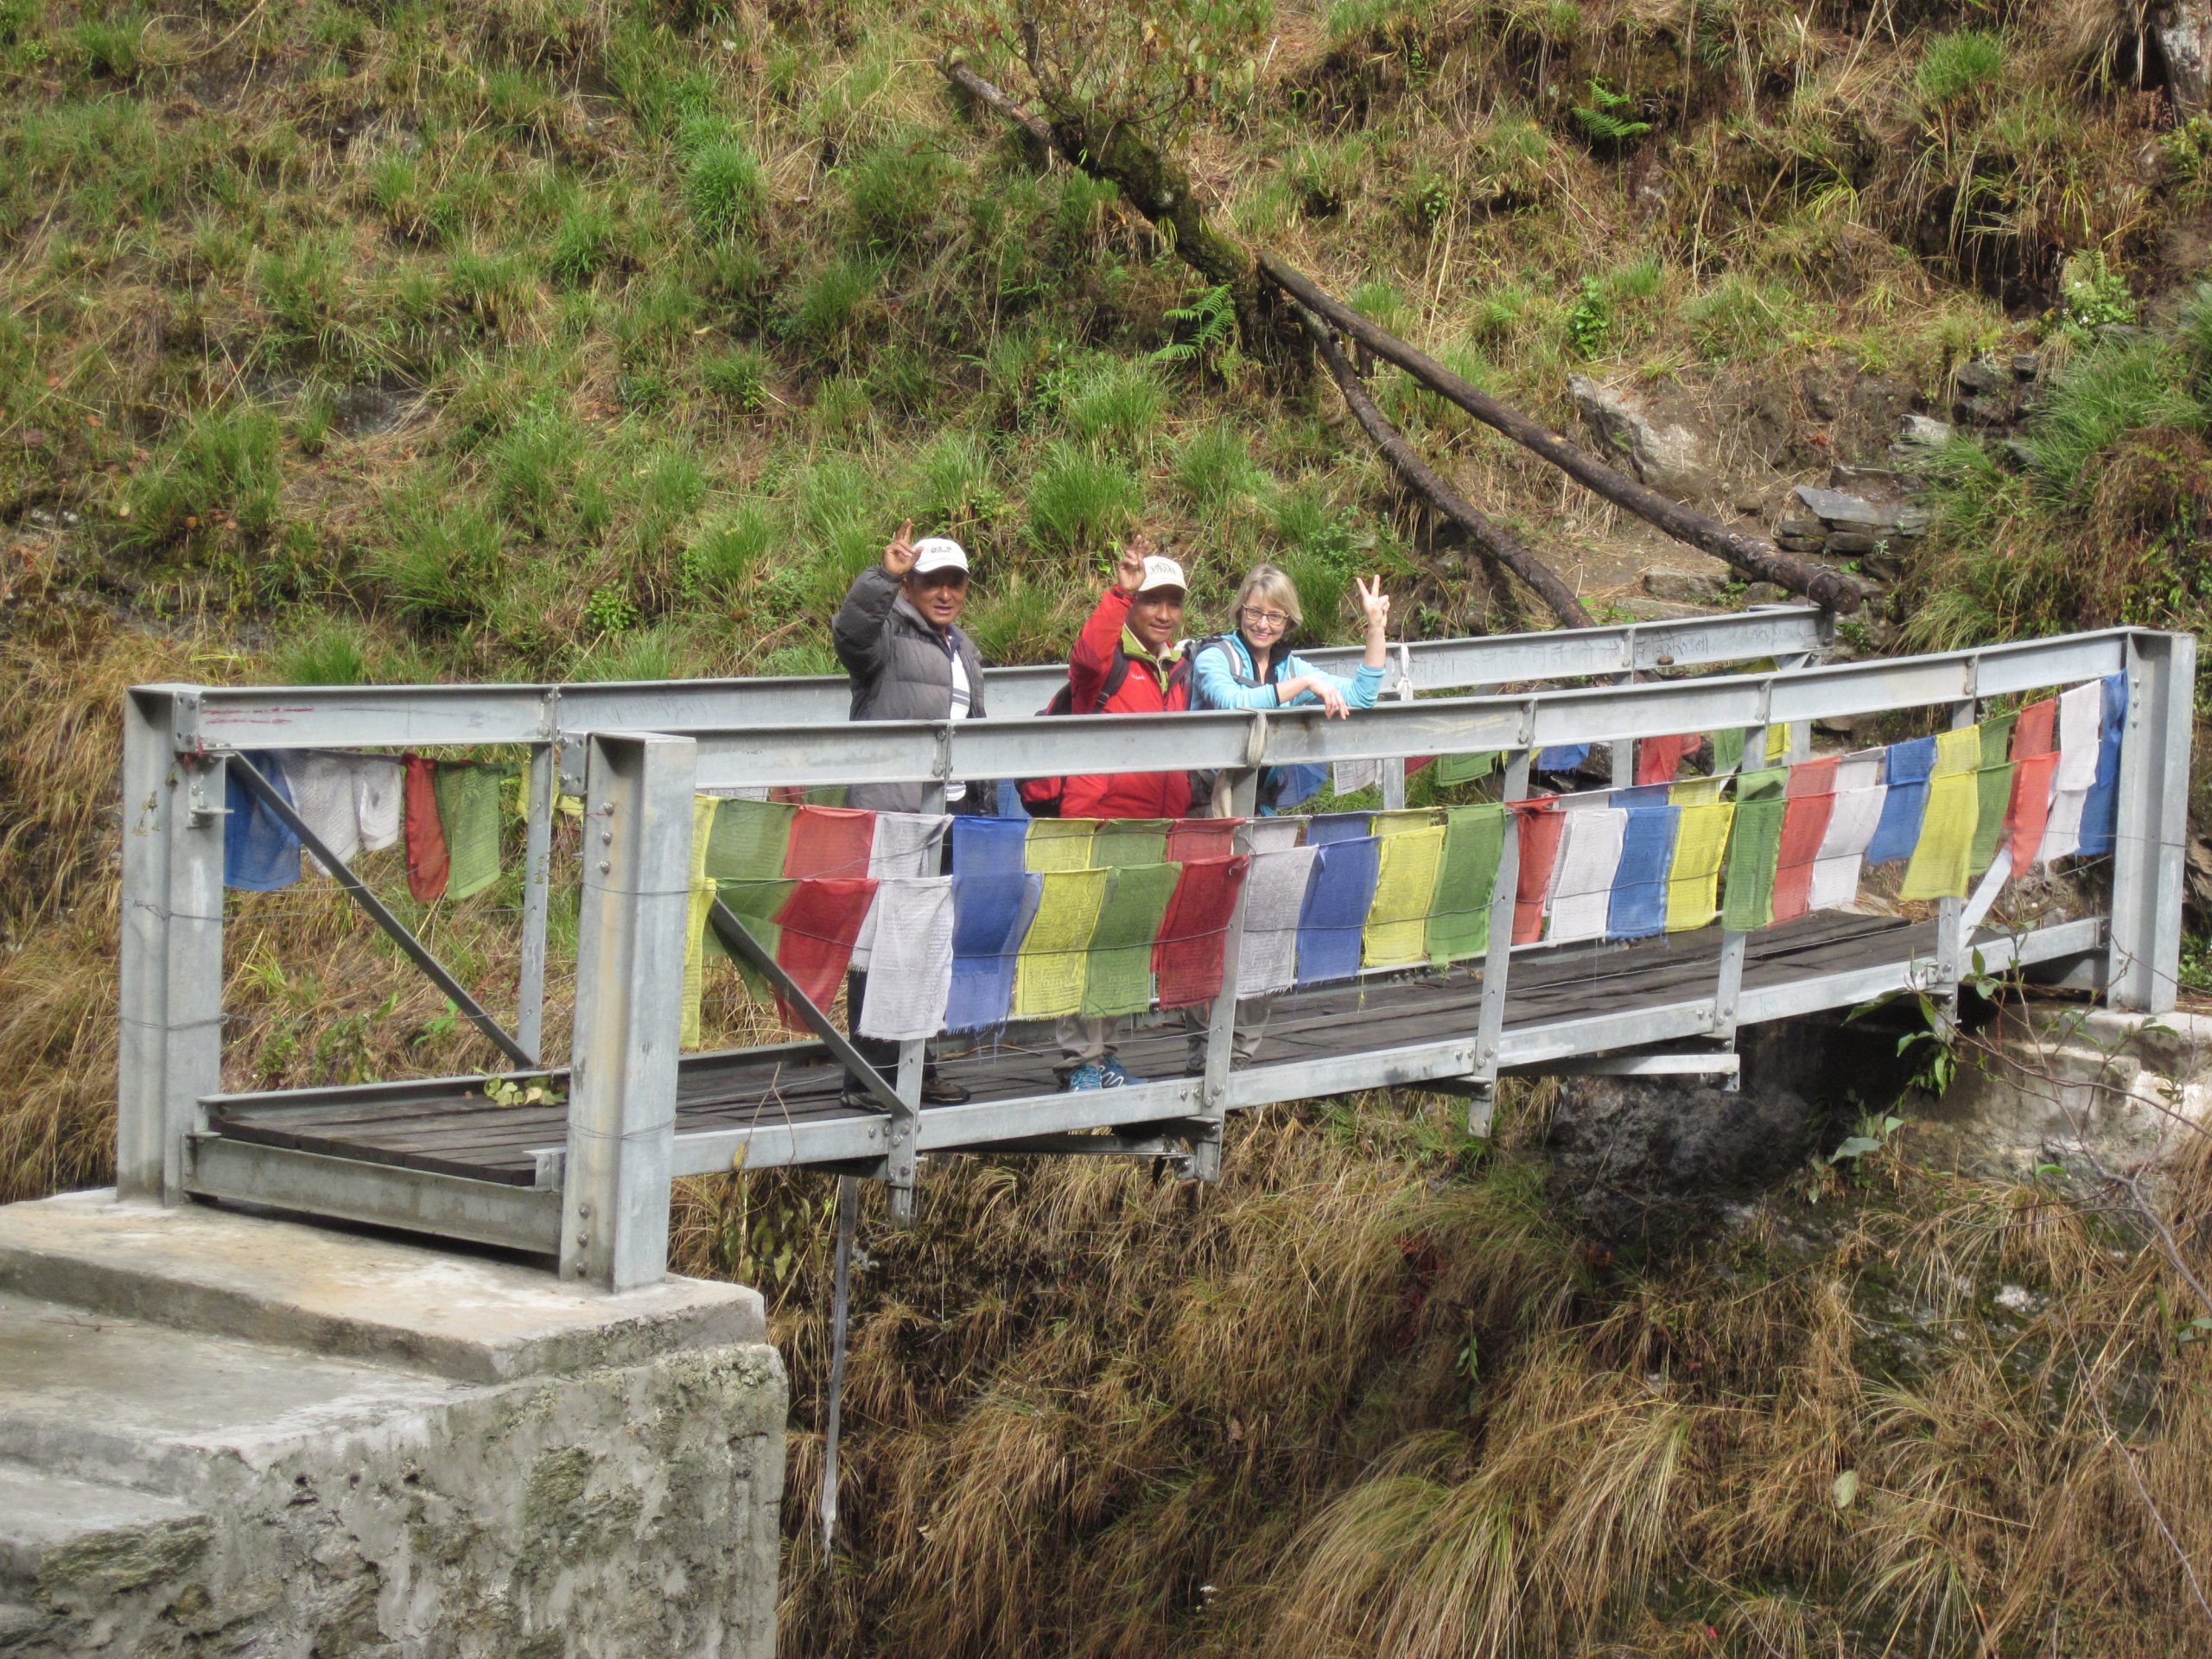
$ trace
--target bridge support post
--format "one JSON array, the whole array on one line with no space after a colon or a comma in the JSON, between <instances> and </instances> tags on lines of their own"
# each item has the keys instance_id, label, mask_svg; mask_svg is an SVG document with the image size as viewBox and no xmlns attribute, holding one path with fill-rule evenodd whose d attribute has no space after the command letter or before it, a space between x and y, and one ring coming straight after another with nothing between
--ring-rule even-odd
<instances>
[{"instance_id":1,"label":"bridge support post","mask_svg":"<svg viewBox=\"0 0 2212 1659\"><path fill-rule=\"evenodd\" d=\"M1192 1179L1207 1181L1218 1180L1221 1166L1229 1087L1234 1057L1241 948L1245 912L1245 894L1241 891L1224 940L1223 981L1210 1013L1200 1094L1200 1114L1206 1128L1192 1144L1190 1173ZM1249 819L1256 811L1257 770L1247 768L1223 774L1222 784L1228 790L1227 816ZM1249 837L1241 830L1236 839L1239 851L1249 854Z\"/></svg>"},{"instance_id":2,"label":"bridge support post","mask_svg":"<svg viewBox=\"0 0 2212 1659\"><path fill-rule=\"evenodd\" d=\"M133 690L125 698L119 982L118 1182L119 1197L174 1203L183 1197L188 1137L195 1126L199 1099L220 1089L225 760L219 756L195 761L179 752L178 735L196 715L196 695L188 688L157 686Z\"/></svg>"},{"instance_id":3,"label":"bridge support post","mask_svg":"<svg viewBox=\"0 0 2212 1659\"><path fill-rule=\"evenodd\" d=\"M889 1149L885 1160L885 1177L888 1189L890 1218L895 1226L910 1227L915 1219L918 1168L918 1125L927 1045L924 1040L909 1039L899 1045L895 1091L904 1109L893 1115L889 1125Z\"/></svg>"},{"instance_id":4,"label":"bridge support post","mask_svg":"<svg viewBox=\"0 0 2212 1659\"><path fill-rule=\"evenodd\" d=\"M516 1038L535 1063L543 1063L543 1019L550 887L551 830L556 805L552 745L538 744L531 747L529 767L522 915L522 956L518 978Z\"/></svg>"},{"instance_id":5,"label":"bridge support post","mask_svg":"<svg viewBox=\"0 0 2212 1659\"><path fill-rule=\"evenodd\" d=\"M2154 1014L2172 1009L2177 992L2196 643L2191 634L2134 634L2126 646L2128 705L2120 758L2106 993L2113 1008Z\"/></svg>"},{"instance_id":6,"label":"bridge support post","mask_svg":"<svg viewBox=\"0 0 2212 1659\"><path fill-rule=\"evenodd\" d=\"M560 1241L560 1274L618 1292L656 1282L665 1274L692 828L696 742L686 737L604 735L589 739L573 1060Z\"/></svg>"},{"instance_id":7,"label":"bridge support post","mask_svg":"<svg viewBox=\"0 0 2212 1659\"><path fill-rule=\"evenodd\" d=\"M1488 1136L1491 1128L1506 1005L1519 861L1519 817L1509 804L1529 798L1534 751L1524 747L1508 754L1502 798L1510 805L1490 910L1488 946L1484 965L1473 1071L1469 1076L1467 1129L1471 1136Z\"/></svg>"}]
</instances>

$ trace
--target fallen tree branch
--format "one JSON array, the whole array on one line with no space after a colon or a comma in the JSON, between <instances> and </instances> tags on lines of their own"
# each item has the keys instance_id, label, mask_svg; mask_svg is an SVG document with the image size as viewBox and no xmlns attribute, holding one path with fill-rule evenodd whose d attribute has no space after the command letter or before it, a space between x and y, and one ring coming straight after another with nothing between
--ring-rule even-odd
<instances>
[{"instance_id":1,"label":"fallen tree branch","mask_svg":"<svg viewBox=\"0 0 2212 1659\"><path fill-rule=\"evenodd\" d=\"M1260 250L1255 259L1262 274L1288 296L1378 356L1402 368L1429 389L1565 472L1599 497L1652 524L1678 541L1693 545L1754 576L1803 594L1823 607L1847 613L1859 609L1866 593L1861 585L1842 573L1784 553L1761 537L1743 534L1643 485L1490 396L1336 299L1298 270L1271 253Z\"/></svg>"},{"instance_id":2,"label":"fallen tree branch","mask_svg":"<svg viewBox=\"0 0 2212 1659\"><path fill-rule=\"evenodd\" d=\"M1844 574L1783 552L1762 537L1743 534L1650 488L1490 396L1336 299L1296 269L1266 251L1255 251L1213 229L1195 200L1188 172L1130 128L1075 111L1056 111L1049 121L1033 116L949 52L938 61L945 77L1001 115L1052 143L1066 160L1087 174L1112 182L1203 277L1229 288L1249 343L1257 348L1266 338L1270 313L1264 296L1275 292L1309 310L1374 354L1402 368L1441 397L1560 469L1599 497L1758 580L1771 582L1828 608L1848 613L1860 608L1867 589Z\"/></svg>"},{"instance_id":3,"label":"fallen tree branch","mask_svg":"<svg viewBox=\"0 0 2212 1659\"><path fill-rule=\"evenodd\" d=\"M1594 620L1561 579L1523 545L1464 499L1416 454L1379 410L1352 363L1347 359L1331 329L1304 306L1296 306L1294 311L1357 420L1402 481L1465 534L1478 551L1532 588L1564 627L1586 628L1596 626Z\"/></svg>"}]
</instances>

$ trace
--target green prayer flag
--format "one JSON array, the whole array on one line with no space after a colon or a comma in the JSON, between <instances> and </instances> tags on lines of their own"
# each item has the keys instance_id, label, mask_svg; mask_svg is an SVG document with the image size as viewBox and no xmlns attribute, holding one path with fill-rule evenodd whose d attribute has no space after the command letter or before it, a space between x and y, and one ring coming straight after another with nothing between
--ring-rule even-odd
<instances>
[{"instance_id":1,"label":"green prayer flag","mask_svg":"<svg viewBox=\"0 0 2212 1659\"><path fill-rule=\"evenodd\" d=\"M1777 792L1737 802L1726 856L1721 922L1726 931L1747 931L1767 925L1773 920L1773 897L1784 814L1788 802Z\"/></svg>"},{"instance_id":2,"label":"green prayer flag","mask_svg":"<svg viewBox=\"0 0 2212 1659\"><path fill-rule=\"evenodd\" d=\"M780 879L785 869L790 839L798 808L791 804L734 798L722 801L716 811L707 849L703 874L721 882L749 882Z\"/></svg>"},{"instance_id":3,"label":"green prayer flag","mask_svg":"<svg viewBox=\"0 0 2212 1659\"><path fill-rule=\"evenodd\" d=\"M1789 770L1784 766L1758 770L1743 773L1736 780L1736 799L1739 802L1783 798L1786 796Z\"/></svg>"},{"instance_id":4,"label":"green prayer flag","mask_svg":"<svg viewBox=\"0 0 2212 1659\"><path fill-rule=\"evenodd\" d=\"M1984 720L1980 724L1980 764L1984 767L1997 766L2009 760L2012 734L2019 715L2016 712Z\"/></svg>"},{"instance_id":5,"label":"green prayer flag","mask_svg":"<svg viewBox=\"0 0 2212 1659\"><path fill-rule=\"evenodd\" d=\"M1081 1010L1085 1016L1118 1016L1141 1013L1150 1007L1153 999L1152 963L1154 944L1183 869L1179 862L1122 866L1114 869L1092 933Z\"/></svg>"},{"instance_id":6,"label":"green prayer flag","mask_svg":"<svg viewBox=\"0 0 2212 1659\"><path fill-rule=\"evenodd\" d=\"M1746 734L1745 728L1729 728L1714 732L1712 735L1713 753L1713 771L1715 775L1738 771L1741 766L1745 752Z\"/></svg>"},{"instance_id":7,"label":"green prayer flag","mask_svg":"<svg viewBox=\"0 0 2212 1659\"><path fill-rule=\"evenodd\" d=\"M776 920L797 882L779 877L772 879L717 880L717 894L722 905L731 911L746 926L772 958L780 956L781 930ZM703 941L706 954L734 960L748 986L758 995L766 996L772 989L765 976L730 951L710 920Z\"/></svg>"},{"instance_id":8,"label":"green prayer flag","mask_svg":"<svg viewBox=\"0 0 2212 1659\"><path fill-rule=\"evenodd\" d=\"M1435 763L1433 776L1438 785L1451 786L1474 782L1491 774L1497 769L1500 755L1495 752L1440 755Z\"/></svg>"},{"instance_id":9,"label":"green prayer flag","mask_svg":"<svg viewBox=\"0 0 2212 1659\"><path fill-rule=\"evenodd\" d=\"M1508 810L1502 804L1450 807L1445 813L1446 832L1444 851L1427 925L1427 950L1433 964L1442 969L1454 962L1486 956L1490 941L1490 910L1501 858Z\"/></svg>"},{"instance_id":10,"label":"green prayer flag","mask_svg":"<svg viewBox=\"0 0 2212 1659\"><path fill-rule=\"evenodd\" d=\"M446 896L456 899L466 899L493 885L499 875L499 838L501 815L499 773L493 768L466 763L440 763L434 776L434 791L450 862Z\"/></svg>"},{"instance_id":11,"label":"green prayer flag","mask_svg":"<svg viewBox=\"0 0 2212 1659\"><path fill-rule=\"evenodd\" d=\"M1159 864L1165 859L1169 821L1163 819L1123 819L1101 821L1091 844L1090 862L1093 867L1120 867Z\"/></svg>"},{"instance_id":12,"label":"green prayer flag","mask_svg":"<svg viewBox=\"0 0 2212 1659\"><path fill-rule=\"evenodd\" d=\"M1970 858L1970 875L1977 880L1990 866L2005 833L2014 779L2015 764L2008 761L1985 765L1977 772L1978 817ZM1986 736L1983 753L1987 753Z\"/></svg>"}]
</instances>

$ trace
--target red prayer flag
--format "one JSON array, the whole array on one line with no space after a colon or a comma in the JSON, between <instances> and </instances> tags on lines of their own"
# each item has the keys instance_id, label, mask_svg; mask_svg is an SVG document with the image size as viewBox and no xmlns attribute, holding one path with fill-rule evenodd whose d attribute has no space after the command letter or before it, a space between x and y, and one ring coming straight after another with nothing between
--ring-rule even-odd
<instances>
[{"instance_id":1,"label":"red prayer flag","mask_svg":"<svg viewBox=\"0 0 2212 1659\"><path fill-rule=\"evenodd\" d=\"M1240 818L1180 818L1173 822L1168 832L1165 853L1165 861L1179 863L1229 858L1235 853L1235 832L1245 821Z\"/></svg>"},{"instance_id":2,"label":"red prayer flag","mask_svg":"<svg viewBox=\"0 0 2212 1659\"><path fill-rule=\"evenodd\" d=\"M2056 752L2056 697L2050 697L2027 704L2019 712L2012 734L2010 758L2017 761ZM2016 868L2025 868L2016 863Z\"/></svg>"},{"instance_id":3,"label":"red prayer flag","mask_svg":"<svg viewBox=\"0 0 2212 1659\"><path fill-rule=\"evenodd\" d=\"M877 882L863 878L798 880L775 918L780 933L775 958L800 990L818 1008L827 1009L844 980L855 940L874 897ZM779 1001L786 1023L795 1030L806 1028L798 1010L779 996Z\"/></svg>"},{"instance_id":4,"label":"red prayer flag","mask_svg":"<svg viewBox=\"0 0 2212 1659\"><path fill-rule=\"evenodd\" d=\"M1790 767L1785 791L1786 798L1833 796L1840 757L1830 756L1801 762Z\"/></svg>"},{"instance_id":5,"label":"red prayer flag","mask_svg":"<svg viewBox=\"0 0 2212 1659\"><path fill-rule=\"evenodd\" d=\"M875 817L872 810L803 805L794 818L782 874L785 879L865 877L868 874Z\"/></svg>"},{"instance_id":6,"label":"red prayer flag","mask_svg":"<svg viewBox=\"0 0 2212 1659\"><path fill-rule=\"evenodd\" d=\"M1556 797L1510 803L1518 828L1519 860L1512 944L1536 943L1541 937L1544 906L1565 826L1565 816L1557 810Z\"/></svg>"},{"instance_id":7,"label":"red prayer flag","mask_svg":"<svg viewBox=\"0 0 2212 1659\"><path fill-rule=\"evenodd\" d=\"M1406 764L1406 775L1410 778L1433 764L1439 758L1433 755L1408 757Z\"/></svg>"},{"instance_id":8,"label":"red prayer flag","mask_svg":"<svg viewBox=\"0 0 2212 1659\"><path fill-rule=\"evenodd\" d=\"M2012 873L2015 876L2024 874L2034 865L2047 824L2054 773L2059 757L2054 751L2024 756L2017 761L2005 830L2011 841Z\"/></svg>"},{"instance_id":9,"label":"red prayer flag","mask_svg":"<svg viewBox=\"0 0 2212 1659\"><path fill-rule=\"evenodd\" d=\"M1791 792L1786 798L1772 904L1774 921L1780 922L1806 914L1809 908L1809 887L1814 865L1834 811L1834 793L1796 793L1796 773L1824 766L1827 782L1833 783L1837 760L1831 759L1792 769Z\"/></svg>"},{"instance_id":10,"label":"red prayer flag","mask_svg":"<svg viewBox=\"0 0 2212 1659\"><path fill-rule=\"evenodd\" d=\"M1702 740L1699 733L1643 739L1637 744L1635 782L1638 787L1674 783L1683 760L1694 751Z\"/></svg>"},{"instance_id":11,"label":"red prayer flag","mask_svg":"<svg viewBox=\"0 0 2212 1659\"><path fill-rule=\"evenodd\" d=\"M410 893L417 902L429 903L444 895L449 872L449 858L434 789L435 762L416 753L405 756L403 796L404 850Z\"/></svg>"},{"instance_id":12,"label":"red prayer flag","mask_svg":"<svg viewBox=\"0 0 2212 1659\"><path fill-rule=\"evenodd\" d=\"M1217 995L1223 984L1226 935L1249 864L1249 856L1237 856L1187 861L1164 916L1153 955L1159 1007L1171 1009L1209 1002Z\"/></svg>"}]
</instances>

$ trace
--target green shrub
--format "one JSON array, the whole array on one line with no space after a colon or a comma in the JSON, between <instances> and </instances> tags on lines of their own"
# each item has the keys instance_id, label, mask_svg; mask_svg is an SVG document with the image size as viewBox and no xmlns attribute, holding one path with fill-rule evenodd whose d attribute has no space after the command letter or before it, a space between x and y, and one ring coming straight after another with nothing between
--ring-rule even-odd
<instances>
[{"instance_id":1,"label":"green shrub","mask_svg":"<svg viewBox=\"0 0 2212 1659\"><path fill-rule=\"evenodd\" d=\"M682 592L690 597L724 597L745 587L778 540L777 526L764 507L750 503L728 514L712 518L700 528L681 557L679 584Z\"/></svg>"},{"instance_id":2,"label":"green shrub","mask_svg":"<svg viewBox=\"0 0 2212 1659\"><path fill-rule=\"evenodd\" d=\"M1156 372L1148 363L1105 356L1101 359L1067 391L1063 405L1067 426L1078 438L1106 448L1136 453L1147 449L1165 415L1168 395Z\"/></svg>"},{"instance_id":3,"label":"green shrub","mask_svg":"<svg viewBox=\"0 0 2212 1659\"><path fill-rule=\"evenodd\" d=\"M842 357L849 352L852 337L875 289L876 273L872 266L859 261L839 259L829 263L800 287L782 319L782 330L791 341L821 358Z\"/></svg>"},{"instance_id":4,"label":"green shrub","mask_svg":"<svg viewBox=\"0 0 2212 1659\"><path fill-rule=\"evenodd\" d=\"M136 475L129 490L130 523L122 539L128 544L162 546L180 540L194 531L234 524L240 534L254 539L266 535L276 522L282 482L279 424L274 412L257 404L207 410L188 419L180 432L162 442L150 464Z\"/></svg>"},{"instance_id":5,"label":"green shrub","mask_svg":"<svg viewBox=\"0 0 2212 1659\"><path fill-rule=\"evenodd\" d=\"M365 683L371 677L362 632L356 622L323 614L304 626L277 652L274 668L279 683L289 685L352 685Z\"/></svg>"},{"instance_id":6,"label":"green shrub","mask_svg":"<svg viewBox=\"0 0 2212 1659\"><path fill-rule=\"evenodd\" d=\"M1030 524L1038 540L1049 550L1064 554L1096 551L1129 523L1141 504L1142 490L1137 477L1123 465L1071 446L1053 445L1033 481L1029 495Z\"/></svg>"},{"instance_id":7,"label":"green shrub","mask_svg":"<svg viewBox=\"0 0 2212 1659\"><path fill-rule=\"evenodd\" d=\"M2147 339L2101 344L2077 353L2054 378L2045 400L2020 439L2030 471L2044 492L2064 501L2081 502L2097 482L2094 463L2118 441L2139 429L2159 427L2195 433L2205 429L2205 411L2181 381L2181 362L2164 344Z\"/></svg>"},{"instance_id":8,"label":"green shrub","mask_svg":"<svg viewBox=\"0 0 2212 1659\"><path fill-rule=\"evenodd\" d=\"M745 413L760 410L767 400L768 363L765 354L753 346L734 346L706 357L700 365L701 382L710 393Z\"/></svg>"},{"instance_id":9,"label":"green shrub","mask_svg":"<svg viewBox=\"0 0 2212 1659\"><path fill-rule=\"evenodd\" d=\"M1070 632L1066 588L1048 584L1011 572L981 586L963 618L963 625L988 663L1021 663L1051 661L1065 656ZM994 709L993 713L1007 714L1027 711Z\"/></svg>"},{"instance_id":10,"label":"green shrub","mask_svg":"<svg viewBox=\"0 0 2212 1659\"><path fill-rule=\"evenodd\" d=\"M1176 453L1175 473L1177 482L1199 514L1210 516L1222 512L1236 502L1259 493L1268 482L1265 471L1254 461L1246 436L1224 421L1196 431L1183 442Z\"/></svg>"},{"instance_id":11,"label":"green shrub","mask_svg":"<svg viewBox=\"0 0 2212 1659\"><path fill-rule=\"evenodd\" d=\"M724 127L716 131L701 129L688 143L683 191L684 203L702 238L710 242L727 240L754 226L766 196L764 174L750 148L733 130Z\"/></svg>"},{"instance_id":12,"label":"green shrub","mask_svg":"<svg viewBox=\"0 0 2212 1659\"><path fill-rule=\"evenodd\" d=\"M905 249L933 220L943 198L947 175L946 160L932 139L898 138L874 146L841 170L856 241L867 248L894 254Z\"/></svg>"},{"instance_id":13,"label":"green shrub","mask_svg":"<svg viewBox=\"0 0 2212 1659\"><path fill-rule=\"evenodd\" d=\"M1683 311L1699 351L1716 360L1755 357L1774 349L1802 320L1802 305L1788 288L1778 283L1759 283L1741 276L1731 276L1688 302Z\"/></svg>"},{"instance_id":14,"label":"green shrub","mask_svg":"<svg viewBox=\"0 0 2212 1659\"><path fill-rule=\"evenodd\" d=\"M556 282L566 287L582 286L609 264L617 251L616 221L611 207L597 198L582 198L569 207L554 227L547 245L546 272Z\"/></svg>"},{"instance_id":15,"label":"green shrub","mask_svg":"<svg viewBox=\"0 0 2212 1659\"><path fill-rule=\"evenodd\" d=\"M1914 73L1913 89L1923 106L1942 111L1972 99L1985 99L1999 86L2006 67L2006 52L2001 38L1992 32L1969 29L1937 35L1929 41Z\"/></svg>"},{"instance_id":16,"label":"green shrub","mask_svg":"<svg viewBox=\"0 0 2212 1659\"><path fill-rule=\"evenodd\" d=\"M369 564L402 612L422 622L435 625L462 624L484 615L487 594L501 567L504 542L499 524L473 499L453 499L448 486L433 480L403 496L388 513L390 540L373 551Z\"/></svg>"},{"instance_id":17,"label":"green shrub","mask_svg":"<svg viewBox=\"0 0 2212 1659\"><path fill-rule=\"evenodd\" d=\"M637 481L634 543L640 552L651 553L671 540L678 528L696 512L705 499L708 486L706 473L696 456L686 449L671 448L656 455L644 468Z\"/></svg>"},{"instance_id":18,"label":"green shrub","mask_svg":"<svg viewBox=\"0 0 2212 1659\"><path fill-rule=\"evenodd\" d=\"M1005 511L1005 497L995 479L996 467L988 444L979 435L964 432L947 432L933 439L919 454L907 497L918 526L928 525L932 532L956 531L990 523Z\"/></svg>"},{"instance_id":19,"label":"green shrub","mask_svg":"<svg viewBox=\"0 0 2212 1659\"><path fill-rule=\"evenodd\" d=\"M587 602L584 614L587 624L603 633L620 633L635 627L641 620L641 609L626 590L615 586L604 586L594 590Z\"/></svg>"}]
</instances>

